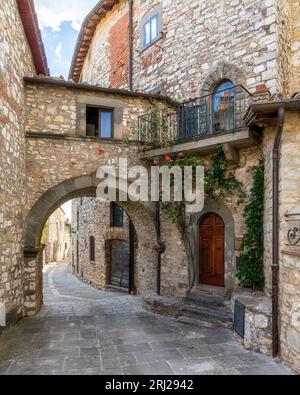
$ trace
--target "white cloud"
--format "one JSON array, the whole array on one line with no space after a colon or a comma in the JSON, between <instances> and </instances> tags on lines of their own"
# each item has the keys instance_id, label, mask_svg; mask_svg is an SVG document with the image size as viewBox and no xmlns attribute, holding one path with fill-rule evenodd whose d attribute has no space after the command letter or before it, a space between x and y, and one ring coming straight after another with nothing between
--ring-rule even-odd
<instances>
[{"instance_id":1,"label":"white cloud","mask_svg":"<svg viewBox=\"0 0 300 395\"><path fill-rule=\"evenodd\" d=\"M38 16L41 29L48 27L52 28L55 31L60 31L61 24L65 21L69 21L75 30L79 31L83 20L86 16L98 2L100 0L35 0L35 6Z\"/></svg>"},{"instance_id":2,"label":"white cloud","mask_svg":"<svg viewBox=\"0 0 300 395\"><path fill-rule=\"evenodd\" d=\"M55 49L55 53L56 55L60 60L62 57L62 52L61 54L62 49L62 45L60 41Z\"/></svg>"}]
</instances>

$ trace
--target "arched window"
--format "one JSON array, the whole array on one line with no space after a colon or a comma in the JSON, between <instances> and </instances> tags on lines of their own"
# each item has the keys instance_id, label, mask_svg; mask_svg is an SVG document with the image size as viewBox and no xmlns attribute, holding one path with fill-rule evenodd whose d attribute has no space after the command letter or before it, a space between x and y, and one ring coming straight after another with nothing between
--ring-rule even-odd
<instances>
[{"instance_id":1,"label":"arched window","mask_svg":"<svg viewBox=\"0 0 300 395\"><path fill-rule=\"evenodd\" d=\"M94 263L95 261L95 239L92 235L90 238L90 244L89 248L90 254L90 261Z\"/></svg>"},{"instance_id":2,"label":"arched window","mask_svg":"<svg viewBox=\"0 0 300 395\"><path fill-rule=\"evenodd\" d=\"M235 99L236 94L235 87L231 81L227 80L219 84L215 89L213 93L212 100L212 109L213 131L215 132L227 131L235 129L234 128Z\"/></svg>"}]
</instances>

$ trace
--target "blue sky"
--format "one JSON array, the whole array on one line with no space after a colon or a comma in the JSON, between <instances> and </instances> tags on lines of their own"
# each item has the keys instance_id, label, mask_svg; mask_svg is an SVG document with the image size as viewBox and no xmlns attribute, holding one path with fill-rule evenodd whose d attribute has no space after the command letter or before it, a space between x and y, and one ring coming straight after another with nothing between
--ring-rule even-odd
<instances>
[{"instance_id":1,"label":"blue sky","mask_svg":"<svg viewBox=\"0 0 300 395\"><path fill-rule=\"evenodd\" d=\"M58 76L62 75L67 79L69 70L75 45L82 22L85 17L98 2L98 0L34 0L36 10L38 17L49 65L51 76Z\"/></svg>"},{"instance_id":2,"label":"blue sky","mask_svg":"<svg viewBox=\"0 0 300 395\"><path fill-rule=\"evenodd\" d=\"M58 76L62 75L67 79L74 49L82 21L86 16L98 2L98 0L34 0L36 10L48 60L51 76ZM71 201L62 206L68 218L71 220Z\"/></svg>"}]
</instances>

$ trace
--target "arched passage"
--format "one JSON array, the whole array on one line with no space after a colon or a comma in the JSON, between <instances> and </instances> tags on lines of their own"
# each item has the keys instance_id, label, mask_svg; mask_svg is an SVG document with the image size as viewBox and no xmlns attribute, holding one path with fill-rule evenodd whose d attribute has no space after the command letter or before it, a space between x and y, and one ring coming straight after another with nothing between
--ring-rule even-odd
<instances>
[{"instance_id":1,"label":"arched passage","mask_svg":"<svg viewBox=\"0 0 300 395\"><path fill-rule=\"evenodd\" d=\"M43 300L42 293L42 253L41 237L44 226L49 216L60 206L69 200L79 197L95 197L97 182L95 174L92 174L67 180L55 186L42 195L40 199L35 203L28 216L25 229L24 272L25 294L25 315L35 315L40 308ZM150 203L140 203L128 201L129 202L117 202L127 213L134 225L139 241L139 246L136 258L136 286L139 294L156 291L157 275L157 266L159 250L159 246L157 236L157 229L155 221L155 207Z\"/></svg>"}]
</instances>

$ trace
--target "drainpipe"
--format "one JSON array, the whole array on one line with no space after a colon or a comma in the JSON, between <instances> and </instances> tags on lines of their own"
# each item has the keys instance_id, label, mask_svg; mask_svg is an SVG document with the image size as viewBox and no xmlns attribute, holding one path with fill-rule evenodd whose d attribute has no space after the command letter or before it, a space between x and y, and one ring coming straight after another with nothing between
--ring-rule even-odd
<instances>
[{"instance_id":1,"label":"drainpipe","mask_svg":"<svg viewBox=\"0 0 300 395\"><path fill-rule=\"evenodd\" d=\"M160 211L160 205L158 201L156 204L156 220L157 234L158 242L160 246L160 248L158 252L157 271L157 295L160 296L161 292L161 257L162 253L161 244L161 230Z\"/></svg>"},{"instance_id":2,"label":"drainpipe","mask_svg":"<svg viewBox=\"0 0 300 395\"><path fill-rule=\"evenodd\" d=\"M128 0L129 6L129 63L128 80L129 90L133 92L133 25L134 27L133 20L133 0Z\"/></svg>"},{"instance_id":3,"label":"drainpipe","mask_svg":"<svg viewBox=\"0 0 300 395\"><path fill-rule=\"evenodd\" d=\"M279 176L280 154L280 147L281 141L285 118L285 107L283 104L278 111L278 121L273 151L273 227L273 243L272 247L273 251L272 274L272 337L273 349L272 347L273 358L278 357L280 345L279 334L279 259Z\"/></svg>"}]
</instances>

